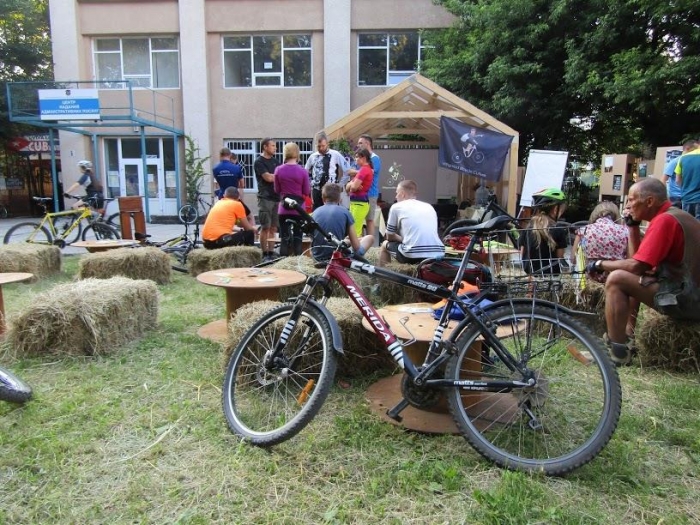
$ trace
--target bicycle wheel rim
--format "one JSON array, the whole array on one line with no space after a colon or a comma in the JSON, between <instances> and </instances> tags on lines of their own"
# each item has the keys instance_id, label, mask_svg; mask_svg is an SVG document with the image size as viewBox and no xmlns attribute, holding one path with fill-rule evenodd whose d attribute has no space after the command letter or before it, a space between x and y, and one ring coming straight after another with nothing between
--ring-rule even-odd
<instances>
[{"instance_id":1,"label":"bicycle wheel rim","mask_svg":"<svg viewBox=\"0 0 700 525\"><path fill-rule=\"evenodd\" d=\"M272 348L281 336L293 305L283 305L260 319L244 337L232 354L226 374L223 391L223 402L225 415L232 431L256 445L267 446L276 444L294 436L309 422L318 411L326 398L335 372L336 363L331 346L331 334L326 320L316 310L304 310L293 331L289 335L284 355L289 359L294 352L300 352L285 372L283 367L268 372L262 364L266 352ZM306 346L301 352L299 345L306 336Z\"/></svg>"},{"instance_id":2,"label":"bicycle wheel rim","mask_svg":"<svg viewBox=\"0 0 700 525\"><path fill-rule=\"evenodd\" d=\"M620 415L621 391L618 375L607 355L602 342L578 321L553 309L523 304L499 308L488 315L498 327L497 335L515 359L525 361L537 380L538 387L516 390L511 393L477 392L454 389L449 394L450 406L458 426L472 446L485 457L503 467L516 470L539 471L552 475L564 474L592 460L611 438ZM505 379L524 379L522 375L512 372L484 341L477 329L470 329L457 340L459 351L448 367L447 374L450 379L492 380ZM535 420L539 426L533 428L528 424ZM526 344L529 335L532 342L530 347ZM530 411L536 419L531 419L526 410Z\"/></svg>"},{"instance_id":3,"label":"bicycle wheel rim","mask_svg":"<svg viewBox=\"0 0 700 525\"><path fill-rule=\"evenodd\" d=\"M198 212L195 206L190 205L186 205L181 207L179 211L179 217L180 221L184 224L193 224L197 221L198 217Z\"/></svg>"},{"instance_id":4,"label":"bicycle wheel rim","mask_svg":"<svg viewBox=\"0 0 700 525\"><path fill-rule=\"evenodd\" d=\"M97 240L117 240L120 238L119 233L116 229L103 223L94 223L86 227L84 231L83 230L82 240L86 241Z\"/></svg>"}]
</instances>

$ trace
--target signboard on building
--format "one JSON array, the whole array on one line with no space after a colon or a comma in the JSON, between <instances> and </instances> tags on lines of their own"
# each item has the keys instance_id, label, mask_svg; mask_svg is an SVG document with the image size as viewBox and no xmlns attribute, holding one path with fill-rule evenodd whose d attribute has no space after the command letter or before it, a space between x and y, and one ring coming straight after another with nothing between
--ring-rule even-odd
<instances>
[{"instance_id":1,"label":"signboard on building","mask_svg":"<svg viewBox=\"0 0 700 525\"><path fill-rule=\"evenodd\" d=\"M40 153L50 153L51 149L49 139L49 133L44 134L31 134L13 138L9 143L9 147L15 151L23 153L35 154ZM58 139L54 139L54 150L56 155L59 155Z\"/></svg>"},{"instance_id":2,"label":"signboard on building","mask_svg":"<svg viewBox=\"0 0 700 525\"><path fill-rule=\"evenodd\" d=\"M51 121L66 120L100 120L100 114L98 89L38 89L39 101L40 117L42 121L47 120Z\"/></svg>"}]
</instances>

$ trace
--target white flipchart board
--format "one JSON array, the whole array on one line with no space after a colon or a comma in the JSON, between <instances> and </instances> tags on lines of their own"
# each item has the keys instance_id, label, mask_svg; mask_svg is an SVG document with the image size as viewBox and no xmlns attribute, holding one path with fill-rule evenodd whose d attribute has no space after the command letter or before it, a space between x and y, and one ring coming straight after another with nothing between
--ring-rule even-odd
<instances>
[{"instance_id":1,"label":"white flipchart board","mask_svg":"<svg viewBox=\"0 0 700 525\"><path fill-rule=\"evenodd\" d=\"M520 206L530 206L532 201L532 194L544 188L561 188L568 158L568 152L562 151L536 150L530 150L520 201Z\"/></svg>"}]
</instances>

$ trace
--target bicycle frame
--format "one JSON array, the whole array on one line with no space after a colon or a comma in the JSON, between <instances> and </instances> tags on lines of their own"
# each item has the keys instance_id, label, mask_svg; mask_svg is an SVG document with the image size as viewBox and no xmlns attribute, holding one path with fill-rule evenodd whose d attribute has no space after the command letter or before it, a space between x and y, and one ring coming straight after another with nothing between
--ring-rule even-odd
<instances>
[{"instance_id":1,"label":"bicycle frame","mask_svg":"<svg viewBox=\"0 0 700 525\"><path fill-rule=\"evenodd\" d=\"M69 235L74 229L78 227L78 224L81 220L92 217L92 210L88 207L83 207L78 209L59 212L47 212L42 219L39 226L47 226L51 234L54 239L63 239ZM75 219L65 231L59 233L56 229L54 222L55 219L61 217L66 217L74 215Z\"/></svg>"}]
</instances>

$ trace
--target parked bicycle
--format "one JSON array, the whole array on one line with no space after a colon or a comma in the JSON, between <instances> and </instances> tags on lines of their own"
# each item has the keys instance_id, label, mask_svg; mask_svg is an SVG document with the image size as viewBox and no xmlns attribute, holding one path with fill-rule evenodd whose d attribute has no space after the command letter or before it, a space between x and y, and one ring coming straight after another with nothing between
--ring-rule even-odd
<instances>
[{"instance_id":1,"label":"parked bicycle","mask_svg":"<svg viewBox=\"0 0 700 525\"><path fill-rule=\"evenodd\" d=\"M0 219L6 219L9 215L8 209L6 205L2 204L0 204Z\"/></svg>"},{"instance_id":2,"label":"parked bicycle","mask_svg":"<svg viewBox=\"0 0 700 525\"><path fill-rule=\"evenodd\" d=\"M592 460L609 441L617 425L621 408L620 380L603 343L576 316L585 315L539 297L537 283L528 281L521 297L506 296L481 307L486 291L480 292L469 304L457 296L471 254L481 239L508 225L509 217L496 217L482 224L462 227L458 232L472 235L451 289L375 266L351 252L349 246L324 230L290 198L284 204L298 211L310 227L320 232L335 250L322 275L309 276L302 292L294 301L275 308L261 317L236 345L227 367L222 390L223 411L231 431L252 444L265 447L280 443L299 433L319 411L331 388L336 367L336 355L343 352L342 333L325 305L332 292L331 282L336 281L360 311L404 373L401 402L386 413L398 421L402 410L409 406L425 409L435 405L443 392L459 431L482 456L505 468L559 475L570 471ZM414 341L400 341L349 274L348 270L430 294L446 301L423 363L414 363L404 349ZM461 312L465 318L444 338L453 308ZM499 414L503 394L511 396L516 408Z\"/></svg>"},{"instance_id":3,"label":"parked bicycle","mask_svg":"<svg viewBox=\"0 0 700 525\"><path fill-rule=\"evenodd\" d=\"M32 395L32 390L30 386L9 371L1 367L0 368L0 400L16 403L23 403L29 400Z\"/></svg>"},{"instance_id":4,"label":"parked bicycle","mask_svg":"<svg viewBox=\"0 0 700 525\"><path fill-rule=\"evenodd\" d=\"M200 192L197 192L195 202L186 204L181 207L178 213L178 217L183 224L193 224L197 222L202 222L206 217L213 206L213 203L205 200Z\"/></svg>"},{"instance_id":5,"label":"parked bicycle","mask_svg":"<svg viewBox=\"0 0 700 525\"><path fill-rule=\"evenodd\" d=\"M49 212L48 207L53 198L33 197L34 201L43 209L44 215L40 222L22 222L9 229L3 239L4 244L25 242L37 244L54 245L62 248L80 239L85 240L120 239L119 231L104 222L103 217L104 209L96 210L93 206L97 203L95 198L72 195L66 195L72 199L83 200L87 205L80 208L57 212ZM87 226L83 227L83 221L87 221ZM114 199L103 199L107 202Z\"/></svg>"},{"instance_id":6,"label":"parked bicycle","mask_svg":"<svg viewBox=\"0 0 700 525\"><path fill-rule=\"evenodd\" d=\"M141 246L151 246L159 248L173 257L172 269L182 273L188 273L187 264L187 259L190 253L200 245L199 236L199 225L195 222L193 234L190 237L189 230L189 224L185 223L185 229L184 233L180 235L162 242L151 241L148 236L137 232L135 235L136 240L140 241Z\"/></svg>"}]
</instances>

